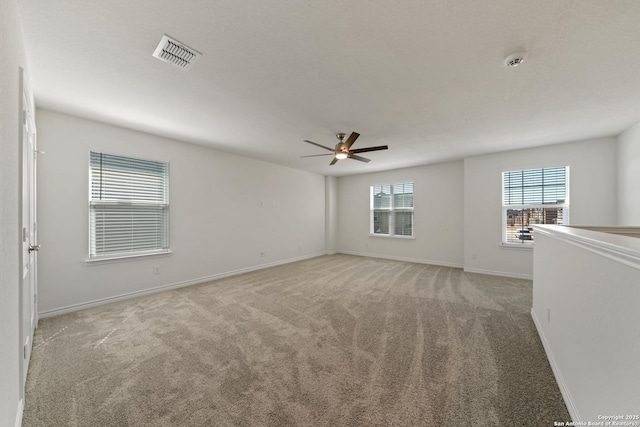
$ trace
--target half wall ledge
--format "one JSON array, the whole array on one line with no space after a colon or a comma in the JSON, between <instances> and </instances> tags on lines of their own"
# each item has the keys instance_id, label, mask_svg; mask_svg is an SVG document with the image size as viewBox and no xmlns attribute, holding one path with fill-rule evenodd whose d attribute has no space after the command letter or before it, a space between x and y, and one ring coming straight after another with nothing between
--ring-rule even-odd
<instances>
[{"instance_id":1,"label":"half wall ledge","mask_svg":"<svg viewBox=\"0 0 640 427\"><path fill-rule=\"evenodd\" d=\"M640 257L640 227L611 227L535 225L535 234L533 280L533 305L531 313L569 412L574 422L601 422L603 416L614 414L640 416L637 386L640 382Z\"/></svg>"}]
</instances>

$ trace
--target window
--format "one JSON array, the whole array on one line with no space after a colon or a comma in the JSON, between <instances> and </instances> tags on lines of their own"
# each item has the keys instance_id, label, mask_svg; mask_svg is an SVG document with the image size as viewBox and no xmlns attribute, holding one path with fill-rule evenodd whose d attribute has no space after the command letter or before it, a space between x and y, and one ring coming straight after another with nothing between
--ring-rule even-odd
<instances>
[{"instance_id":1,"label":"window","mask_svg":"<svg viewBox=\"0 0 640 427\"><path fill-rule=\"evenodd\" d=\"M531 245L535 239L531 224L568 224L569 207L568 188L568 167L553 167L549 168L522 170L503 172L503 243Z\"/></svg>"},{"instance_id":2,"label":"window","mask_svg":"<svg viewBox=\"0 0 640 427\"><path fill-rule=\"evenodd\" d=\"M370 229L370 235L398 236L413 237L413 220L414 206L413 199L414 193L414 183L410 182L408 183L376 185L371 187L370 198L370 208L371 212Z\"/></svg>"},{"instance_id":3,"label":"window","mask_svg":"<svg viewBox=\"0 0 640 427\"><path fill-rule=\"evenodd\" d=\"M169 201L168 196L168 163L158 162L96 152L90 152L90 198L89 202L90 248L89 259L112 258L168 252Z\"/></svg>"}]
</instances>

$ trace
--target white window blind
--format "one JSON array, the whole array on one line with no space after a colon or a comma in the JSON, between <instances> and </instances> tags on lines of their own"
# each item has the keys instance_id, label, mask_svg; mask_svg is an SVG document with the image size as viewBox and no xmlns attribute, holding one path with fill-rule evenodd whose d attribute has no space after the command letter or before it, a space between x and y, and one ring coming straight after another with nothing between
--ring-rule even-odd
<instances>
[{"instance_id":1,"label":"white window blind","mask_svg":"<svg viewBox=\"0 0 640 427\"><path fill-rule=\"evenodd\" d=\"M405 236L409 237L413 236L414 193L414 185L411 181L407 183L375 185L371 187L371 200L370 205L371 209L370 234L375 235L398 236Z\"/></svg>"},{"instance_id":2,"label":"white window blind","mask_svg":"<svg viewBox=\"0 0 640 427\"><path fill-rule=\"evenodd\" d=\"M169 198L168 190L169 180L169 172L168 163L140 159L96 152L90 152L90 199L89 203L90 219L90 258L104 258L168 252Z\"/></svg>"},{"instance_id":3,"label":"white window blind","mask_svg":"<svg viewBox=\"0 0 640 427\"><path fill-rule=\"evenodd\" d=\"M534 239L531 224L567 224L569 203L568 192L568 167L543 168L503 172L503 243L532 244Z\"/></svg>"}]
</instances>

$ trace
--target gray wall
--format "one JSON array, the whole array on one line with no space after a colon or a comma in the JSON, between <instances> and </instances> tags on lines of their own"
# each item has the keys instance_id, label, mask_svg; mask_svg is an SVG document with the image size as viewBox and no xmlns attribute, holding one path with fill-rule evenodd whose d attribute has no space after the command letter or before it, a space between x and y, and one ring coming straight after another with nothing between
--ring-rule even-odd
<instances>
[{"instance_id":1,"label":"gray wall","mask_svg":"<svg viewBox=\"0 0 640 427\"><path fill-rule=\"evenodd\" d=\"M325 252L328 254L335 254L338 240L337 194L338 178L331 176L326 176L325 179L325 230Z\"/></svg>"},{"instance_id":2,"label":"gray wall","mask_svg":"<svg viewBox=\"0 0 640 427\"><path fill-rule=\"evenodd\" d=\"M39 257L39 309L45 316L124 296L160 288L185 285L266 266L323 254L325 250L325 181L323 176L234 155L199 146L108 125L46 110L38 110L39 148L47 153L39 161L38 191L39 239L42 246ZM170 240L172 255L96 264L86 262L88 254L88 159L90 150L170 162ZM156 266L160 268L160 274L153 274Z\"/></svg>"},{"instance_id":3,"label":"gray wall","mask_svg":"<svg viewBox=\"0 0 640 427\"><path fill-rule=\"evenodd\" d=\"M615 225L617 221L617 141L613 137L567 143L523 150L517 150L467 158L461 161L338 178L338 208L339 252L384 257L451 266L464 267L465 271L524 278L532 278L533 262L532 248L515 248L502 246L502 215L501 172L511 170L568 165L570 169L570 220L572 224L591 225ZM374 184L398 182L415 181L415 240L369 237L369 187Z\"/></svg>"},{"instance_id":4,"label":"gray wall","mask_svg":"<svg viewBox=\"0 0 640 427\"><path fill-rule=\"evenodd\" d=\"M338 178L338 206L339 252L398 259L446 266L463 267L463 193L463 161L453 162ZM414 182L414 239L394 238L369 235L370 201L370 186L378 184L398 183L401 182Z\"/></svg>"},{"instance_id":5,"label":"gray wall","mask_svg":"<svg viewBox=\"0 0 640 427\"><path fill-rule=\"evenodd\" d=\"M621 225L640 225L640 122L623 133L618 138L618 222Z\"/></svg>"},{"instance_id":6,"label":"gray wall","mask_svg":"<svg viewBox=\"0 0 640 427\"><path fill-rule=\"evenodd\" d=\"M561 144L523 150L510 151L465 159L464 240L464 263L465 271L526 278L533 278L533 248L514 248L501 245L502 231L502 175L503 171L556 166L570 166L570 223L577 225L615 225L617 220L616 171L616 138L602 138Z\"/></svg>"}]
</instances>

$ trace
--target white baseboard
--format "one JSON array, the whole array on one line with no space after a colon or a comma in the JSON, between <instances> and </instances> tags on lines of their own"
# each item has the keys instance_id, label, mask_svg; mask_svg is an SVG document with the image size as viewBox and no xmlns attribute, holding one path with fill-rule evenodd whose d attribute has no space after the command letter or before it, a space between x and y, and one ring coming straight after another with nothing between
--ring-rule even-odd
<instances>
[{"instance_id":1,"label":"white baseboard","mask_svg":"<svg viewBox=\"0 0 640 427\"><path fill-rule=\"evenodd\" d=\"M19 400L18 405L15 423L15 427L21 427L22 425L23 414L24 408L24 398L23 398Z\"/></svg>"},{"instance_id":2,"label":"white baseboard","mask_svg":"<svg viewBox=\"0 0 640 427\"><path fill-rule=\"evenodd\" d=\"M554 357L553 353L543 331L540 323L532 307L531 311L531 315L549 362L562 395L569 414L574 423L581 420L577 409L574 404L569 390Z\"/></svg>"},{"instance_id":3,"label":"white baseboard","mask_svg":"<svg viewBox=\"0 0 640 427\"><path fill-rule=\"evenodd\" d=\"M358 252L348 251L338 251L338 253L350 255L385 259L408 262L448 267L457 268L463 268L463 265L461 264L444 261L428 260L394 256L369 253Z\"/></svg>"},{"instance_id":4,"label":"white baseboard","mask_svg":"<svg viewBox=\"0 0 640 427\"><path fill-rule=\"evenodd\" d=\"M303 256L249 267L217 274L188 280L118 295L99 299L44 311L38 313L38 318L41 319L57 316L94 307L106 304L164 291L190 286L228 277L259 270L276 266L313 258L325 255L324 253L316 253Z\"/></svg>"},{"instance_id":5,"label":"white baseboard","mask_svg":"<svg viewBox=\"0 0 640 427\"><path fill-rule=\"evenodd\" d=\"M533 280L533 275L527 274L510 273L505 271L482 270L477 268L466 268L463 264L459 264L454 262L442 261L438 261L427 259L421 259L388 255L373 254L365 252L343 251L338 251L337 253L348 255L363 256L374 258L390 259L396 261L414 262L418 264L425 264L436 265L444 267L463 268L465 273L471 273L486 274L490 276L510 277L517 279ZM333 254L326 254L328 255L334 255Z\"/></svg>"},{"instance_id":6,"label":"white baseboard","mask_svg":"<svg viewBox=\"0 0 640 427\"><path fill-rule=\"evenodd\" d=\"M387 259L401 261L432 265L464 269L464 272L513 278L533 280L533 276L531 275L512 273L507 272L486 270L465 268L464 264L454 263L444 261L428 260L394 256L384 255L369 253L349 251L337 251L339 253L351 255Z\"/></svg>"},{"instance_id":7,"label":"white baseboard","mask_svg":"<svg viewBox=\"0 0 640 427\"><path fill-rule=\"evenodd\" d=\"M471 268L464 267L464 271L468 273L474 273L488 275L498 276L503 277L516 278L520 279L533 280L533 275L515 273L487 270Z\"/></svg>"}]
</instances>

